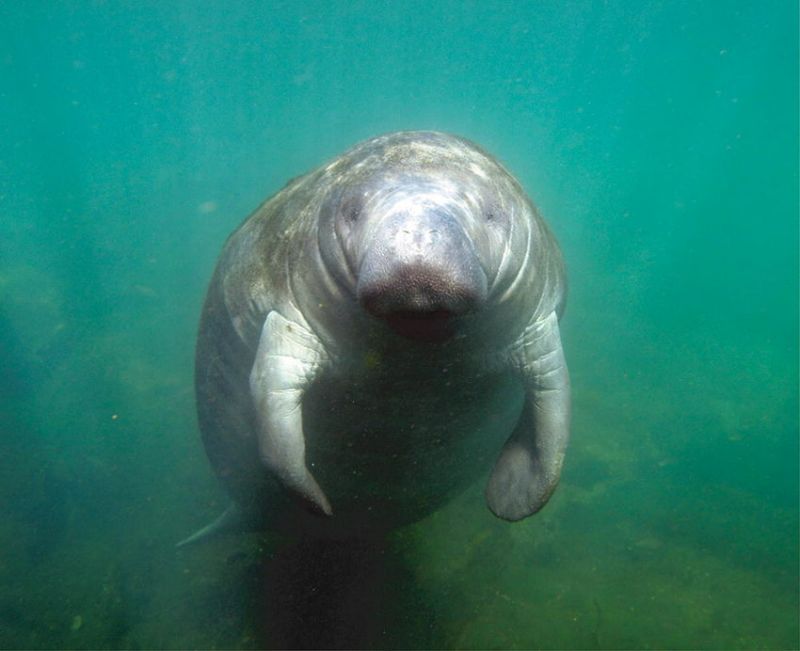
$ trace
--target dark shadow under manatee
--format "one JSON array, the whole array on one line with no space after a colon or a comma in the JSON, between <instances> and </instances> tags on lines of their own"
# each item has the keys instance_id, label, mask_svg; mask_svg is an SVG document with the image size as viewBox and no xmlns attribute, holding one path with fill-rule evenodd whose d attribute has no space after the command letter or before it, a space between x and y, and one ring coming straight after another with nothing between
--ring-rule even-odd
<instances>
[{"instance_id":1,"label":"dark shadow under manatee","mask_svg":"<svg viewBox=\"0 0 800 651\"><path fill-rule=\"evenodd\" d=\"M252 609L250 615L255 621L259 636L259 645L268 648L307 649L348 649L428 646L425 638L432 627L429 613L420 612L413 579L403 563L401 555L392 549L387 538L305 539L286 543L269 557L262 560L257 571L260 579L248 578ZM400 631L404 639L397 639Z\"/></svg>"},{"instance_id":2,"label":"dark shadow under manatee","mask_svg":"<svg viewBox=\"0 0 800 651\"><path fill-rule=\"evenodd\" d=\"M263 574L264 642L273 648L358 648L375 646L382 624L382 607L386 591L385 543L378 540L312 540L299 541L284 547L265 565Z\"/></svg>"}]
</instances>

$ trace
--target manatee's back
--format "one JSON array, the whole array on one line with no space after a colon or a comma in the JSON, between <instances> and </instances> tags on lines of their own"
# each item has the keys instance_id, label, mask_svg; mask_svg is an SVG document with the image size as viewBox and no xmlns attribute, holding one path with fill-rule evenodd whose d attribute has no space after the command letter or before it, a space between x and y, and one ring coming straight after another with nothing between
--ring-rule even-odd
<instances>
[{"instance_id":1,"label":"manatee's back","mask_svg":"<svg viewBox=\"0 0 800 651\"><path fill-rule=\"evenodd\" d=\"M243 342L234 329L223 295L224 257L218 265L209 287L201 317L196 348L195 367L195 381L198 421L205 449L215 473L232 496L239 502L249 502L262 488L264 474L258 462L258 451L255 436L255 414L249 393L248 378L255 352Z\"/></svg>"},{"instance_id":2,"label":"manatee's back","mask_svg":"<svg viewBox=\"0 0 800 651\"><path fill-rule=\"evenodd\" d=\"M242 506L258 511L266 504L277 507L278 502L285 503L287 498L277 481L265 469L259 458L255 409L250 394L249 379L264 319L272 296L287 291L283 274L288 245L286 235L291 229L305 228L302 191L313 173L293 181L257 209L228 239L221 253L209 286L201 315L195 354L195 384L198 421L205 449L215 473L233 499Z\"/></svg>"}]
</instances>

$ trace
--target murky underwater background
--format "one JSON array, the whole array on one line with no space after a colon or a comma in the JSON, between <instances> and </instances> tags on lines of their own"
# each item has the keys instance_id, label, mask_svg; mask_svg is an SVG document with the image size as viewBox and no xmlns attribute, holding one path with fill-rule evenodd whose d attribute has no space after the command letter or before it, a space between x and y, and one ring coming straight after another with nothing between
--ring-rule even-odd
<instances>
[{"instance_id":1,"label":"murky underwater background","mask_svg":"<svg viewBox=\"0 0 800 651\"><path fill-rule=\"evenodd\" d=\"M561 486L543 513L513 526L493 518L482 501L483 479L438 513L393 535L382 552L382 573L371 588L383 595L377 619L305 622L324 645L359 638L366 646L469 648L798 648L798 15L795 1L743 2L444 2L12 2L0 5L0 646L4 648L248 648L277 644L267 614L284 607L271 579L281 570L282 541L247 534L176 553L172 544L212 518L226 503L201 450L193 406L192 349L203 292L224 239L253 208L287 181L368 136L404 128L440 129L470 137L498 156L521 180L557 233L567 259L571 292L562 330L574 389L573 437ZM334 572L358 576L363 567L331 564ZM306 618L316 607L313 585L304 598Z\"/></svg>"}]
</instances>

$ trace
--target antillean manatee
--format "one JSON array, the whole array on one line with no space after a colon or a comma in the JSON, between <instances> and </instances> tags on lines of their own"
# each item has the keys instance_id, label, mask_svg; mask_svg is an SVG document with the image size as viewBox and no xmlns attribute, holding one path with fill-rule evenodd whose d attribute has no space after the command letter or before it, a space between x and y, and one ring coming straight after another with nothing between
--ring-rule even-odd
<instances>
[{"instance_id":1,"label":"antillean manatee","mask_svg":"<svg viewBox=\"0 0 800 651\"><path fill-rule=\"evenodd\" d=\"M559 331L566 291L564 267L556 240L517 181L492 157L465 139L436 132L397 132L365 141L323 166L295 180L257 209L227 240L210 283L202 314L196 350L196 390L200 430L211 465L232 498L232 507L185 543L234 526L298 530L326 536L387 529L420 519L490 470L485 496L489 509L500 518L515 522L540 510L557 486L569 435L570 387Z\"/></svg>"}]
</instances>

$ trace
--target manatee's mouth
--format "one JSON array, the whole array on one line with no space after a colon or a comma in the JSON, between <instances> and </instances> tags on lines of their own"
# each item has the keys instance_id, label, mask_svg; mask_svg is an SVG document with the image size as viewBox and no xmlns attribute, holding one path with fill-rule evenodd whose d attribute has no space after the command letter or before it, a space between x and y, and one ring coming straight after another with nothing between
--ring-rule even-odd
<instances>
[{"instance_id":1,"label":"manatee's mouth","mask_svg":"<svg viewBox=\"0 0 800 651\"><path fill-rule=\"evenodd\" d=\"M431 311L397 311L388 313L383 318L389 327L398 335L415 340L434 343L444 342L452 337L454 333L454 315L450 310L438 309Z\"/></svg>"}]
</instances>

